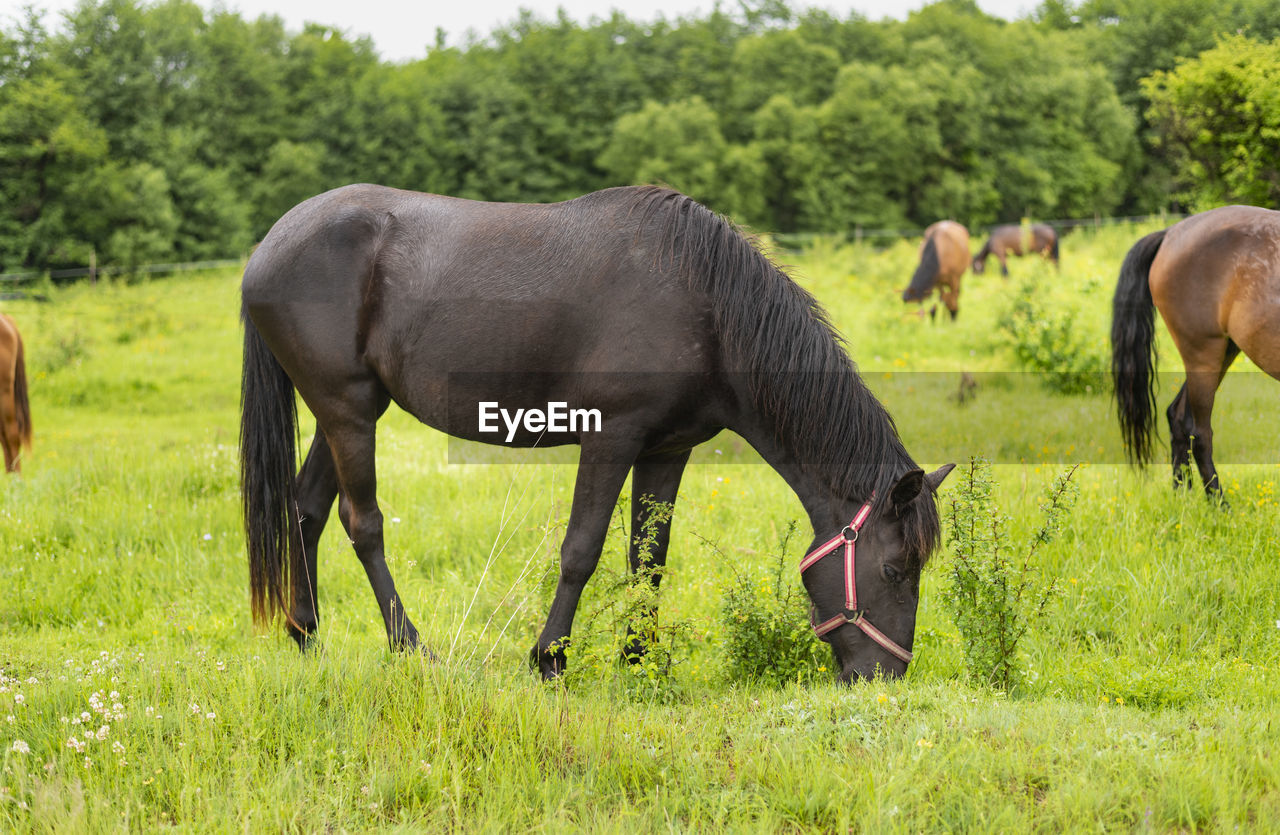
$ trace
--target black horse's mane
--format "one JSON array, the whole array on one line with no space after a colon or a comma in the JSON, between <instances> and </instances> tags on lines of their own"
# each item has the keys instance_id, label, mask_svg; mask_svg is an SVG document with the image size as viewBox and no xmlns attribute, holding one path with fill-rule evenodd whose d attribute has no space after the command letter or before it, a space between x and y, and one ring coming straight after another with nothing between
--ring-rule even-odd
<instances>
[{"instance_id":1,"label":"black horse's mane","mask_svg":"<svg viewBox=\"0 0 1280 835\"><path fill-rule=\"evenodd\" d=\"M821 476L836 494L859 502L873 497L877 505L885 503L897 478L917 466L903 446L891 416L864 384L823 307L730 222L685 195L658 186L633 189L635 205L658 229L667 249L658 256L673 265L693 289L706 293L711 300L715 325L733 371L745 372L756 407L775 421L778 438L789 445L805 470ZM908 552L923 565L940 541L940 523L931 491L926 488L901 517Z\"/></svg>"}]
</instances>

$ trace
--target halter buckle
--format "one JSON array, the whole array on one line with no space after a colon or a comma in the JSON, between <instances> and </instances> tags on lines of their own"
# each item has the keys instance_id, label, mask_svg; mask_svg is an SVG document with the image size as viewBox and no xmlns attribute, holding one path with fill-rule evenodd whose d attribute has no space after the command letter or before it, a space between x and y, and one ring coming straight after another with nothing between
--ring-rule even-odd
<instances>
[{"instance_id":1,"label":"halter buckle","mask_svg":"<svg viewBox=\"0 0 1280 835\"><path fill-rule=\"evenodd\" d=\"M852 525L847 525L842 529L841 534L845 541L849 543L856 542L859 533L858 529L851 526Z\"/></svg>"}]
</instances>

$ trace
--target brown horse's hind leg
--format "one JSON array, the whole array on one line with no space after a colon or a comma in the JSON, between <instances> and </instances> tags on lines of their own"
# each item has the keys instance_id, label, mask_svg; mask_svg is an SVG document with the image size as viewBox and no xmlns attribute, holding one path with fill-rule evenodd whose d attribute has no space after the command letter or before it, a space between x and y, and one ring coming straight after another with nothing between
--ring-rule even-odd
<instances>
[{"instance_id":1,"label":"brown horse's hind leg","mask_svg":"<svg viewBox=\"0 0 1280 835\"><path fill-rule=\"evenodd\" d=\"M1213 435L1211 416L1217 389L1228 368L1239 352L1238 347L1228 339L1215 339L1197 355L1203 360L1215 354L1218 358L1219 371L1187 370L1186 396L1192 419L1192 433L1191 452L1196 462L1206 495L1221 498L1221 488L1213 459ZM1201 369L1211 367L1208 362L1187 363L1188 369L1195 368Z\"/></svg>"},{"instance_id":2,"label":"brown horse's hind leg","mask_svg":"<svg viewBox=\"0 0 1280 835\"><path fill-rule=\"evenodd\" d=\"M419 646L418 632L408 617L386 564L383 531L383 517L376 499L375 442L375 423L389 403L389 396L376 380L351 385L337 397L326 398L323 409L314 409L330 450L343 501L340 506L340 515L379 605L390 645L394 649L411 649Z\"/></svg>"},{"instance_id":3,"label":"brown horse's hind leg","mask_svg":"<svg viewBox=\"0 0 1280 835\"><path fill-rule=\"evenodd\" d=\"M958 299L959 291L958 282L947 282L939 285L940 289L940 296L943 303L949 312L951 320L955 321L958 315Z\"/></svg>"},{"instance_id":4,"label":"brown horse's hind leg","mask_svg":"<svg viewBox=\"0 0 1280 835\"><path fill-rule=\"evenodd\" d=\"M646 457L638 460L633 468L631 510L631 532L629 552L629 568L633 575L646 567L652 569L650 579L655 590L659 587L670 541L671 517L683 472L690 456L690 450L673 455ZM623 652L624 660L639 661L645 653L645 637L637 634L629 624L627 642ZM656 608L650 612L652 622L656 622ZM655 505L669 505L659 509L654 519Z\"/></svg>"},{"instance_id":5,"label":"brown horse's hind leg","mask_svg":"<svg viewBox=\"0 0 1280 835\"><path fill-rule=\"evenodd\" d=\"M1190 464L1190 450L1193 431L1193 422L1187 402L1187 389L1185 382L1171 402L1166 412L1170 431L1173 479L1174 488L1187 487Z\"/></svg>"},{"instance_id":6,"label":"brown horse's hind leg","mask_svg":"<svg viewBox=\"0 0 1280 835\"><path fill-rule=\"evenodd\" d=\"M308 648L318 625L317 580L317 553L319 540L327 522L335 498L338 492L338 480L332 454L322 431L317 428L311 447L296 480L296 489L303 558L298 565L292 566L293 602L291 621L288 625L288 632L305 652Z\"/></svg>"},{"instance_id":7,"label":"brown horse's hind leg","mask_svg":"<svg viewBox=\"0 0 1280 835\"><path fill-rule=\"evenodd\" d=\"M597 566L606 536L612 512L626 478L640 450L639 442L596 434L584 437L568 526L561 549L560 575L546 623L531 655L544 679L556 678L565 670L565 652L579 600L585 585Z\"/></svg>"},{"instance_id":8,"label":"brown horse's hind leg","mask_svg":"<svg viewBox=\"0 0 1280 835\"><path fill-rule=\"evenodd\" d=\"M5 472L16 473L20 472L21 463L20 458L22 439L17 416L17 405L13 394L15 378L13 370L8 368L0 368L0 444L3 448Z\"/></svg>"}]
</instances>

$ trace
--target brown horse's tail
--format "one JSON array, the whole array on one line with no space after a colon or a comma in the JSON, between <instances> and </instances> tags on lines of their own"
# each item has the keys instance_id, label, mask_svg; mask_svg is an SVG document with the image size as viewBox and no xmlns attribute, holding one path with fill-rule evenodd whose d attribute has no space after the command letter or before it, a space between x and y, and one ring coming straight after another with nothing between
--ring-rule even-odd
<instances>
[{"instance_id":1,"label":"brown horse's tail","mask_svg":"<svg viewBox=\"0 0 1280 835\"><path fill-rule=\"evenodd\" d=\"M245 314L240 436L241 458L241 494L250 571L251 609L255 623L269 623L280 610L289 618L292 604L290 569L302 551L295 491L296 439L297 416L293 383L264 341L252 321Z\"/></svg>"},{"instance_id":2,"label":"brown horse's tail","mask_svg":"<svg viewBox=\"0 0 1280 835\"><path fill-rule=\"evenodd\" d=\"M1167 229L1145 236L1132 247L1124 259L1113 301L1112 344L1112 376L1121 430L1130 462L1142 466L1150 460L1156 416L1155 375L1154 305L1148 281L1150 267L1164 239Z\"/></svg>"},{"instance_id":3,"label":"brown horse's tail","mask_svg":"<svg viewBox=\"0 0 1280 835\"><path fill-rule=\"evenodd\" d=\"M1059 253L1059 238L1056 230L1052 230L1051 233L1052 237L1049 255L1051 261L1055 266L1060 266Z\"/></svg>"},{"instance_id":4,"label":"brown horse's tail","mask_svg":"<svg viewBox=\"0 0 1280 835\"><path fill-rule=\"evenodd\" d=\"M15 362L13 396L20 441L26 448L30 449L33 436L33 428L30 411L28 388L25 370L24 352L23 343L18 335Z\"/></svg>"}]
</instances>

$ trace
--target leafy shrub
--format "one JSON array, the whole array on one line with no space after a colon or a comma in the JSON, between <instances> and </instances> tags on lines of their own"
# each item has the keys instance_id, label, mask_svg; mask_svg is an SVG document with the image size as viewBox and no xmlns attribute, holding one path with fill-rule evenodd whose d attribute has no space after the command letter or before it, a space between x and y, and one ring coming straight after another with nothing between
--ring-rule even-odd
<instances>
[{"instance_id":1,"label":"leafy shrub","mask_svg":"<svg viewBox=\"0 0 1280 835\"><path fill-rule=\"evenodd\" d=\"M1033 281L1028 280L1021 283L1008 310L998 320L1022 368L1038 374L1043 385L1052 391L1063 394L1081 394L1105 391L1108 379L1106 358L1096 345L1091 345L1077 321L1078 309L1051 300L1045 290Z\"/></svg>"},{"instance_id":2,"label":"leafy shrub","mask_svg":"<svg viewBox=\"0 0 1280 835\"><path fill-rule=\"evenodd\" d=\"M807 598L799 583L799 573L789 559L789 545L797 527L793 520L780 538L776 560L770 570L735 569L735 579L725 592L721 607L724 630L724 675L731 681L750 681L776 684L812 678L823 671L831 658L831 652L813 633L807 614ZM733 565L732 561L724 559L722 564Z\"/></svg>"},{"instance_id":3,"label":"leafy shrub","mask_svg":"<svg viewBox=\"0 0 1280 835\"><path fill-rule=\"evenodd\" d=\"M1080 465L1076 465L1055 479L1039 504L1043 523L1028 542L1014 543L1009 528L1009 520L994 502L990 462L982 458L971 458L965 478L953 491L948 503L949 543L953 552L950 581L941 596L962 636L967 670L971 681L1009 691L1022 681L1024 672L1017 645L1033 623L1042 616L1057 590L1054 578L1045 583L1033 561L1040 546L1053 540L1062 528L1079 493L1071 479Z\"/></svg>"},{"instance_id":4,"label":"leafy shrub","mask_svg":"<svg viewBox=\"0 0 1280 835\"><path fill-rule=\"evenodd\" d=\"M568 681L608 678L612 673L628 698L639 701L666 703L678 701L683 692L673 673L683 657L687 657L693 628L687 622L678 620L663 624L658 619L660 591L656 584L664 568L650 565L658 525L670 521L673 510L672 504L643 500L650 511L637 537L642 566L636 573L609 573L601 604L588 613L577 637L566 648Z\"/></svg>"}]
</instances>

